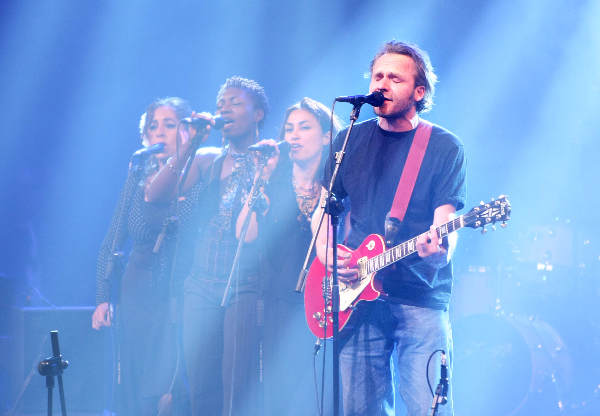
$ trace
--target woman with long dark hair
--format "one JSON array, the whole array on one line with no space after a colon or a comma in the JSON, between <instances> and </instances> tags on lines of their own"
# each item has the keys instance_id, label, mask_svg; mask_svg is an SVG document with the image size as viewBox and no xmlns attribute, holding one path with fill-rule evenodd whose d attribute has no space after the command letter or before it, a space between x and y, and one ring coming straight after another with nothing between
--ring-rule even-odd
<instances>
[{"instance_id":1,"label":"woman with long dark hair","mask_svg":"<svg viewBox=\"0 0 600 416\"><path fill-rule=\"evenodd\" d=\"M327 156L331 128L334 137L341 127L339 119L322 103L306 97L286 110L280 136L285 142L280 145L280 155L278 165L271 177L268 194L271 200L267 233L270 243L266 258L268 282L265 286L265 338L264 342L265 394L265 414L305 415L314 413L316 408L313 377L313 355L315 339L310 333L304 319L303 297L294 290L311 238L311 218L319 203L323 165Z\"/></svg>"}]
</instances>

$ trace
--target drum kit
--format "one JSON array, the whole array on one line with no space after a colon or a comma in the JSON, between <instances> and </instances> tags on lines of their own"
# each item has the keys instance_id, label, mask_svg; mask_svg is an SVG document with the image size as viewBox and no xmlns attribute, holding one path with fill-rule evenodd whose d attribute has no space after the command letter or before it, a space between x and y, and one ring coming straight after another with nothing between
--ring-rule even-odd
<instances>
[{"instance_id":1,"label":"drum kit","mask_svg":"<svg viewBox=\"0 0 600 416\"><path fill-rule=\"evenodd\" d=\"M600 269L600 245L589 239L567 220L556 219L550 224L526 227L525 231L517 232L491 255L458 253L451 311L454 339L453 382L456 415L520 416L525 415L583 415L600 414L600 361L597 357L600 347L600 317L596 302L600 297L600 279L594 279ZM469 264L464 262L475 258L487 260L485 264Z\"/></svg>"}]
</instances>

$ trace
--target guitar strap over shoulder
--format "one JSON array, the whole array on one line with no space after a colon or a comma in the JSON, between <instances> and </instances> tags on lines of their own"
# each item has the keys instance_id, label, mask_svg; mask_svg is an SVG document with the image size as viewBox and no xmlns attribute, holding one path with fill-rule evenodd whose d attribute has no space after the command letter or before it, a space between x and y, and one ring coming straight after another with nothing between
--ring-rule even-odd
<instances>
[{"instance_id":1,"label":"guitar strap over shoulder","mask_svg":"<svg viewBox=\"0 0 600 416\"><path fill-rule=\"evenodd\" d=\"M392 245L395 239L395 235L398 231L399 225L403 220L412 195L413 191L430 138L432 129L432 124L425 120L421 119L419 123L404 166L396 191L391 209L385 224L385 236L386 244Z\"/></svg>"}]
</instances>

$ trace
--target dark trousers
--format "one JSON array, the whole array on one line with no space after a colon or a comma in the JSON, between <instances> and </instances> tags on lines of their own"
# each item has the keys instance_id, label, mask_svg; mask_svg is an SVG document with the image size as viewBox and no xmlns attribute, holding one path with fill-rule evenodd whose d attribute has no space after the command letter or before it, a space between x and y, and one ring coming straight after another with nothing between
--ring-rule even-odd
<instances>
[{"instance_id":1,"label":"dark trousers","mask_svg":"<svg viewBox=\"0 0 600 416\"><path fill-rule=\"evenodd\" d=\"M289 416L301 416L318 414L315 393L313 358L316 338L309 331L304 315L304 308L301 295L293 294L296 298L292 300L285 298L265 297L264 381L265 391L265 415L270 416L284 415ZM319 359L317 366L320 375L322 367Z\"/></svg>"},{"instance_id":2,"label":"dark trousers","mask_svg":"<svg viewBox=\"0 0 600 416\"><path fill-rule=\"evenodd\" d=\"M176 344L176 327L171 323L169 301L165 293L165 289L153 284L153 270L139 266L139 262L130 261L127 271L123 278L121 288L121 303L116 316L119 321L120 363L120 383L117 390L119 415L157 415L160 398L170 392L170 386L175 375L177 345Z\"/></svg>"},{"instance_id":3,"label":"dark trousers","mask_svg":"<svg viewBox=\"0 0 600 416\"><path fill-rule=\"evenodd\" d=\"M192 415L221 416L254 416L260 414L262 393L261 385L262 377L261 371L262 305L258 291L248 287L241 287L232 297L226 307L220 307L224 287L222 283L207 282L194 278L188 278L185 283L183 318L183 334L184 356L190 389Z\"/></svg>"}]
</instances>

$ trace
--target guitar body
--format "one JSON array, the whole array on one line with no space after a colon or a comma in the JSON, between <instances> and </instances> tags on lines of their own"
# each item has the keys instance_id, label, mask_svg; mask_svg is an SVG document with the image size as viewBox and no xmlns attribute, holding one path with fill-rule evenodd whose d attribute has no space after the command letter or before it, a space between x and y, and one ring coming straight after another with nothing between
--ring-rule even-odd
<instances>
[{"instance_id":1,"label":"guitar body","mask_svg":"<svg viewBox=\"0 0 600 416\"><path fill-rule=\"evenodd\" d=\"M338 245L338 250L345 251L352 254L350 261L350 267L357 266L358 272L358 279L350 285L339 281L340 302L339 331L343 329L355 308L360 301L369 301L377 299L382 291L382 285L380 280L375 277L377 272L412 254L417 252L417 238L428 238L429 230L420 235L407 240L387 250L384 241L380 235L372 234L354 251L342 245ZM319 338L331 338L333 334L333 321L331 297L331 279L326 273L325 266L316 258L309 269L304 290L304 311L309 329ZM506 226L506 222L510 219L511 208L510 203L504 194L486 203L482 202L468 212L436 227L435 231L440 239L464 227L475 228L482 228L485 232L485 227L500 222L502 227Z\"/></svg>"},{"instance_id":2,"label":"guitar body","mask_svg":"<svg viewBox=\"0 0 600 416\"><path fill-rule=\"evenodd\" d=\"M333 336L333 322L331 293L331 273L326 273L325 267L316 257L311 266L307 275L304 295L305 307L305 315L309 328L314 335L325 340ZM351 285L339 282L340 301L339 328L341 332L359 301L372 301L378 298L382 290L381 283L376 277L376 273L363 275L359 274L359 280ZM385 252L385 246L384 239L379 235L373 234L368 236L356 250L352 250L343 245L338 245L338 250L348 252L352 254L350 262L351 266ZM324 297L324 287L327 287L327 302Z\"/></svg>"},{"instance_id":3,"label":"guitar body","mask_svg":"<svg viewBox=\"0 0 600 416\"><path fill-rule=\"evenodd\" d=\"M421 235L424 239L430 231L427 231L419 236L414 237L390 249L386 249L384 239L376 234L369 235L358 248L354 251L342 245L338 245L338 250L351 253L350 266L357 266L359 279L351 284L339 283L340 306L339 319L339 330L341 331L348 321L354 309L360 301L371 301L377 299L382 291L382 285L380 280L375 277L377 272L410 255L417 252L417 240ZM329 338L333 336L332 295L331 281L324 266L317 258L313 261L306 278L304 299L305 303L305 315L309 328L314 335L320 338ZM464 227L469 227L475 229L501 222L501 226L506 226L506 221L510 219L511 206L506 196L502 195L497 199L493 199L486 204L482 202L467 213L436 227L435 231L440 239Z\"/></svg>"}]
</instances>

